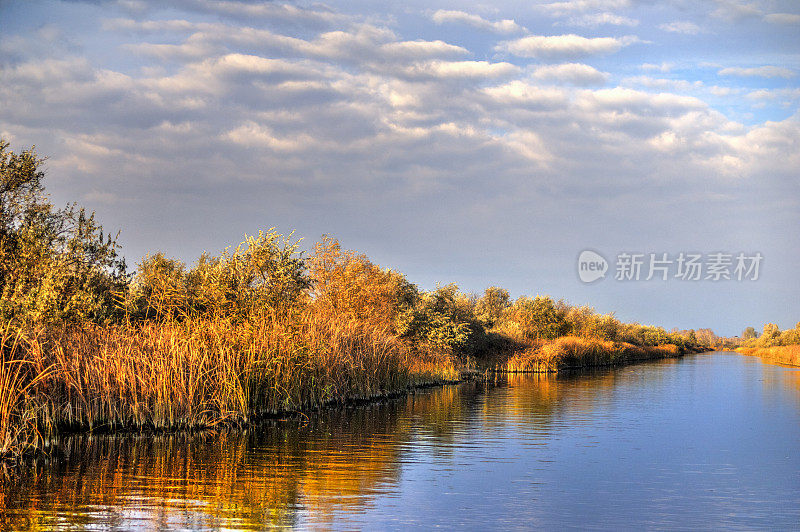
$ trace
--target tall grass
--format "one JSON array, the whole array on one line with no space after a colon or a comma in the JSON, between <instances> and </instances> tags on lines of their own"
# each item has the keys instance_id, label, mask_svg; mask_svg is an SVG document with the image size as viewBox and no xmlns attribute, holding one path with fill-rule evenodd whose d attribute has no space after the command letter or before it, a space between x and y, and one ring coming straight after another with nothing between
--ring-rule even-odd
<instances>
[{"instance_id":1,"label":"tall grass","mask_svg":"<svg viewBox=\"0 0 800 532\"><path fill-rule=\"evenodd\" d=\"M51 368L45 368L31 360L20 357L25 352L20 348L21 332L12 332L11 327L5 326L0 337L0 459L10 455L19 454L29 447L38 444L43 439L36 421L36 403L29 391L51 375Z\"/></svg>"},{"instance_id":2,"label":"tall grass","mask_svg":"<svg viewBox=\"0 0 800 532\"><path fill-rule=\"evenodd\" d=\"M458 377L452 360L446 356L412 354L407 345L385 331L368 328L355 321L341 321L305 311L290 321L265 314L261 319L238 323L223 318L107 326L85 325L40 332L24 339L24 348L14 341L12 352L23 358L2 361L2 429L8 443L3 449L9 451L23 429L18 420L25 419L30 427L47 427L50 434L60 429L125 429L210 427L222 422L245 422L255 416L314 406L346 398L366 398L425 382ZM27 378L28 368L45 367L50 369L33 379Z\"/></svg>"}]
</instances>

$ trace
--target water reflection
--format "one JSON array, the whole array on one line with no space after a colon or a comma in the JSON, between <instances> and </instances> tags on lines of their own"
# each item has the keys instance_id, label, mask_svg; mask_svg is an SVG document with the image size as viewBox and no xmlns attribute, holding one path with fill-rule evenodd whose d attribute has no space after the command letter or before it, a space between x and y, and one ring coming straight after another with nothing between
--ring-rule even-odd
<instances>
[{"instance_id":1,"label":"water reflection","mask_svg":"<svg viewBox=\"0 0 800 532\"><path fill-rule=\"evenodd\" d=\"M382 404L327 410L306 421L292 420L258 427L242 433L144 436L85 436L63 439L53 463L34 466L19 479L4 483L0 495L0 525L4 529L165 529L169 528L253 530L273 526L353 527L445 524L474 526L489 519L495 526L593 524L601 529L629 525L685 524L719 508L719 523L738 523L732 507L760 504L752 494L780 483L785 496L770 499L784 510L769 515L796 520L800 515L800 469L796 458L781 459L783 440L796 442L800 405L800 371L761 365L753 358L718 354L564 376L527 375L498 376L493 382L432 389ZM745 402L763 401L765 411L753 410L755 418L742 417L742 423L760 422L771 433L775 456L763 456L771 449L739 448L736 441L719 443L714 435L697 429L706 413L691 411L708 402L723 403L740 394ZM697 489L715 489L725 496L714 498L705 493L688 493L684 483L700 474ZM764 460L762 473L783 471L783 477L766 481L745 466ZM663 442L662 430L670 430L676 441L693 441L677 450ZM706 456L716 445L727 462ZM757 385L761 399L752 398Z\"/></svg>"}]
</instances>

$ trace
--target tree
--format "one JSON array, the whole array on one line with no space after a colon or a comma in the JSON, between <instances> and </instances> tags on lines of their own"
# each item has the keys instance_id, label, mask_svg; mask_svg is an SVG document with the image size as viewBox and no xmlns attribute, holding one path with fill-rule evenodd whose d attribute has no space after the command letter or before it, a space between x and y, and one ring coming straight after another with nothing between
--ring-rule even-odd
<instances>
[{"instance_id":1,"label":"tree","mask_svg":"<svg viewBox=\"0 0 800 532\"><path fill-rule=\"evenodd\" d=\"M772 323L764 323L764 330L758 340L761 347L771 347L774 345L778 345L778 340L781 335L781 330L776 324Z\"/></svg>"},{"instance_id":2,"label":"tree","mask_svg":"<svg viewBox=\"0 0 800 532\"><path fill-rule=\"evenodd\" d=\"M747 340L756 338L757 336L755 329L751 326L750 326L746 328L745 328L742 334L742 340Z\"/></svg>"},{"instance_id":3,"label":"tree","mask_svg":"<svg viewBox=\"0 0 800 532\"><path fill-rule=\"evenodd\" d=\"M510 321L516 322L523 337L527 340L554 339L566 333L567 329L567 323L551 298L546 296L537 296L533 299L521 296L508 311L508 317Z\"/></svg>"},{"instance_id":4,"label":"tree","mask_svg":"<svg viewBox=\"0 0 800 532\"><path fill-rule=\"evenodd\" d=\"M73 204L61 209L55 209L46 196L42 182L45 176L42 159L37 156L33 148L17 153L9 150L10 143L0 140L0 320L31 323L50 322L68 319L87 319L102 321L110 318L115 311L114 294L123 288L127 280L124 260L118 254L117 239L105 234L92 215Z\"/></svg>"},{"instance_id":5,"label":"tree","mask_svg":"<svg viewBox=\"0 0 800 532\"><path fill-rule=\"evenodd\" d=\"M716 344L718 337L711 329L706 328L702 329L696 329L696 337L699 343L706 346L712 346Z\"/></svg>"},{"instance_id":6,"label":"tree","mask_svg":"<svg viewBox=\"0 0 800 532\"><path fill-rule=\"evenodd\" d=\"M477 301L476 311L479 318L486 323L488 327L492 327L500 318L505 309L510 306L510 296L508 291L504 289L492 286L486 289L483 296Z\"/></svg>"}]
</instances>

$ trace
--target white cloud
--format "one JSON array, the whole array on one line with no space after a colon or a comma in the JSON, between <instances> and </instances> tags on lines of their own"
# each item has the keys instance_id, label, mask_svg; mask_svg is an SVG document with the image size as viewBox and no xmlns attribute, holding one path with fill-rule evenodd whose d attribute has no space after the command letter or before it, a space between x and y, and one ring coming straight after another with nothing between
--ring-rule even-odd
<instances>
[{"instance_id":1,"label":"white cloud","mask_svg":"<svg viewBox=\"0 0 800 532\"><path fill-rule=\"evenodd\" d=\"M661 64L657 64L647 63L641 65L641 68L646 71L653 71L655 70L664 73L668 73L675 65L671 63L663 62Z\"/></svg>"},{"instance_id":2,"label":"white cloud","mask_svg":"<svg viewBox=\"0 0 800 532\"><path fill-rule=\"evenodd\" d=\"M197 60L223 53L233 47L246 47L273 55L290 55L325 60L340 60L367 64L378 70L391 69L396 63L405 61L469 55L468 49L441 41L402 41L390 30L367 24L355 24L347 31L336 30L323 33L310 40L280 34L267 30L245 27L236 27L225 24L213 24L203 23L190 28L180 24L176 27L194 31L180 44L155 44L144 42L125 46L133 52L162 60L175 61ZM145 24L133 22L134 27L149 27Z\"/></svg>"},{"instance_id":3,"label":"white cloud","mask_svg":"<svg viewBox=\"0 0 800 532\"><path fill-rule=\"evenodd\" d=\"M535 78L541 80L575 84L576 85L602 85L610 78L608 73L601 72L591 66L579 63L565 63L567 64L550 65L542 66L535 69L532 75Z\"/></svg>"},{"instance_id":4,"label":"white cloud","mask_svg":"<svg viewBox=\"0 0 800 532\"><path fill-rule=\"evenodd\" d=\"M623 79L623 83L627 85L638 85L653 89L676 91L688 91L698 89L703 87L703 82L698 80L693 82L685 80L679 80L659 78L654 78L647 76L633 76Z\"/></svg>"},{"instance_id":5,"label":"white cloud","mask_svg":"<svg viewBox=\"0 0 800 532\"><path fill-rule=\"evenodd\" d=\"M783 78L792 78L797 74L792 70L784 67L772 66L762 66L749 68L735 67L724 68L718 71L718 75L727 76L755 77L774 78L778 77Z\"/></svg>"},{"instance_id":6,"label":"white cloud","mask_svg":"<svg viewBox=\"0 0 800 532\"><path fill-rule=\"evenodd\" d=\"M518 79L508 83L483 89L482 93L490 98L490 102L511 107L518 106L524 108L535 107L541 109L551 110L564 108L567 103L567 95L564 91L553 88L543 88Z\"/></svg>"},{"instance_id":7,"label":"white cloud","mask_svg":"<svg viewBox=\"0 0 800 532\"><path fill-rule=\"evenodd\" d=\"M571 17L568 22L571 25L585 27L597 27L603 25L626 26L633 27L638 26L640 20L607 12L599 13L585 14L579 17Z\"/></svg>"},{"instance_id":8,"label":"white cloud","mask_svg":"<svg viewBox=\"0 0 800 532\"><path fill-rule=\"evenodd\" d=\"M626 109L636 112L644 112L644 110L659 110L665 116L681 115L691 110L702 110L707 108L706 104L698 98L667 93L654 94L621 87L582 92L579 99L579 104L585 108L594 110L613 109L619 110Z\"/></svg>"},{"instance_id":9,"label":"white cloud","mask_svg":"<svg viewBox=\"0 0 800 532\"><path fill-rule=\"evenodd\" d=\"M411 41L391 42L382 45L380 49L386 56L398 59L416 59L428 57L443 57L457 55L468 55L469 51L462 47L446 43L442 41L423 41Z\"/></svg>"},{"instance_id":10,"label":"white cloud","mask_svg":"<svg viewBox=\"0 0 800 532\"><path fill-rule=\"evenodd\" d=\"M440 9L432 14L431 19L438 24L453 22L466 24L476 28L501 34L510 34L524 32L525 28L521 26L511 19L505 19L493 22L485 19L478 15L456 10L444 10Z\"/></svg>"},{"instance_id":11,"label":"white cloud","mask_svg":"<svg viewBox=\"0 0 800 532\"><path fill-rule=\"evenodd\" d=\"M741 91L739 89L728 87L715 86L709 87L709 90L713 95L722 97L723 96L729 96L733 94L737 94Z\"/></svg>"},{"instance_id":12,"label":"white cloud","mask_svg":"<svg viewBox=\"0 0 800 532\"><path fill-rule=\"evenodd\" d=\"M665 23L658 26L661 30L668 32L690 35L695 35L701 32L700 26L690 21L674 21L669 23Z\"/></svg>"},{"instance_id":13,"label":"white cloud","mask_svg":"<svg viewBox=\"0 0 800 532\"><path fill-rule=\"evenodd\" d=\"M272 129L267 126L261 125L252 121L248 121L223 134L222 138L234 143L249 147L257 147L266 148L278 152L297 152L314 148L318 148L318 144L313 137L307 134L302 134L291 137L278 137Z\"/></svg>"},{"instance_id":14,"label":"white cloud","mask_svg":"<svg viewBox=\"0 0 800 532\"><path fill-rule=\"evenodd\" d=\"M405 69L406 74L414 77L419 76L443 78L494 78L507 76L519 71L519 67L507 62L492 63L485 61L429 61L431 62L418 63Z\"/></svg>"},{"instance_id":15,"label":"white cloud","mask_svg":"<svg viewBox=\"0 0 800 532\"><path fill-rule=\"evenodd\" d=\"M627 36L619 38L606 37L594 38L588 38L573 34L553 36L540 36L536 35L524 37L516 40L502 42L496 47L500 51L505 51L518 56L544 59L576 57L580 56L610 54L619 50L623 47L640 41L636 36Z\"/></svg>"},{"instance_id":16,"label":"white cloud","mask_svg":"<svg viewBox=\"0 0 800 532\"><path fill-rule=\"evenodd\" d=\"M631 0L569 0L567 1L547 3L540 6L542 8L556 16L578 12L593 11L613 11L631 7Z\"/></svg>"},{"instance_id":17,"label":"white cloud","mask_svg":"<svg viewBox=\"0 0 800 532\"><path fill-rule=\"evenodd\" d=\"M757 100L773 100L777 99L794 100L800 98L800 88L795 88L793 89L761 89L749 92L746 96L747 98Z\"/></svg>"},{"instance_id":18,"label":"white cloud","mask_svg":"<svg viewBox=\"0 0 800 532\"><path fill-rule=\"evenodd\" d=\"M773 24L794 25L800 24L800 14L788 13L772 13L764 16L765 21Z\"/></svg>"},{"instance_id":19,"label":"white cloud","mask_svg":"<svg viewBox=\"0 0 800 532\"><path fill-rule=\"evenodd\" d=\"M715 17L734 21L746 18L760 17L762 13L758 6L754 3L741 0L714 0L718 7L711 13Z\"/></svg>"},{"instance_id":20,"label":"white cloud","mask_svg":"<svg viewBox=\"0 0 800 532\"><path fill-rule=\"evenodd\" d=\"M547 148L545 143L537 133L527 130L518 130L497 138L512 150L523 157L531 161L541 165L545 165L554 158Z\"/></svg>"}]
</instances>

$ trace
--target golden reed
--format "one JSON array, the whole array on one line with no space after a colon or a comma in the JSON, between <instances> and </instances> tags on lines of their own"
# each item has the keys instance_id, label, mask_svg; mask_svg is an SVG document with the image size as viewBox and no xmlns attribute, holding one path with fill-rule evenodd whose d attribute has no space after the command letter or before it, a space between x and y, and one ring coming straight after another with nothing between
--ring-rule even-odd
<instances>
[{"instance_id":1,"label":"golden reed","mask_svg":"<svg viewBox=\"0 0 800 532\"><path fill-rule=\"evenodd\" d=\"M456 379L458 375L453 359L446 354L416 351L389 331L303 308L293 316L266 315L244 321L221 318L99 326L88 323L28 333L5 334L2 339L2 363L0 367L0 454L16 454L25 447L38 446L60 430L166 429L212 427L221 423L243 423L254 417L306 408L346 399L374 397L421 384Z\"/></svg>"}]
</instances>

